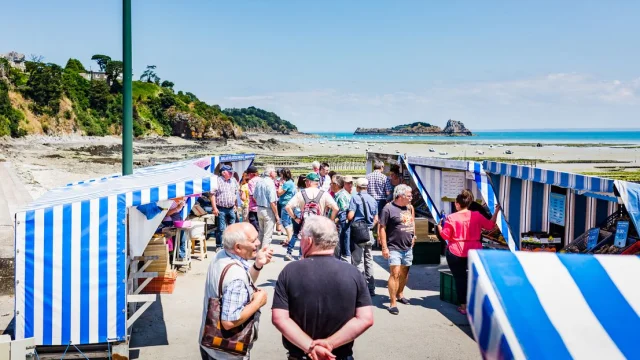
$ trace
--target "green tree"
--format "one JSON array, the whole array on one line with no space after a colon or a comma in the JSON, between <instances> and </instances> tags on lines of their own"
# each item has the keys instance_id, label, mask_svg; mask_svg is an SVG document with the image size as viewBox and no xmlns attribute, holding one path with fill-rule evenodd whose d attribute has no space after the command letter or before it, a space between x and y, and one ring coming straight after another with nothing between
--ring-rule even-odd
<instances>
[{"instance_id":1,"label":"green tree","mask_svg":"<svg viewBox=\"0 0 640 360\"><path fill-rule=\"evenodd\" d=\"M86 72L86 70L83 65L80 61L76 59L70 58L67 63L65 67L65 71L68 71L77 73Z\"/></svg>"},{"instance_id":2,"label":"green tree","mask_svg":"<svg viewBox=\"0 0 640 360\"><path fill-rule=\"evenodd\" d=\"M160 79L155 72L156 66L157 65L147 65L146 69L143 73L140 78L141 81L145 81L149 83L156 82L157 84L160 80Z\"/></svg>"},{"instance_id":3,"label":"green tree","mask_svg":"<svg viewBox=\"0 0 640 360\"><path fill-rule=\"evenodd\" d=\"M161 87L166 88L172 89L172 91L175 84L173 82L166 80L162 82Z\"/></svg>"},{"instance_id":4,"label":"green tree","mask_svg":"<svg viewBox=\"0 0 640 360\"><path fill-rule=\"evenodd\" d=\"M3 80L0 80L0 136L5 136L20 137L26 135L26 131L20 128L20 122L24 119L24 115L18 110L12 107L8 93L10 85Z\"/></svg>"},{"instance_id":5,"label":"green tree","mask_svg":"<svg viewBox=\"0 0 640 360\"><path fill-rule=\"evenodd\" d=\"M110 96L110 90L109 86L106 82L102 81L91 81L91 87L89 93L89 101L90 107L98 112L103 116L107 110L109 104Z\"/></svg>"},{"instance_id":6,"label":"green tree","mask_svg":"<svg viewBox=\"0 0 640 360\"><path fill-rule=\"evenodd\" d=\"M48 63L50 64L37 63L36 67L30 74L27 84L26 95L32 99L40 107L49 107L51 115L59 112L59 102L63 94L62 77L63 70L59 65ZM38 112L42 109L36 109Z\"/></svg>"},{"instance_id":7,"label":"green tree","mask_svg":"<svg viewBox=\"0 0 640 360\"><path fill-rule=\"evenodd\" d=\"M106 72L106 70L107 64L112 60L109 56L98 54L92 56L91 60L92 60L96 61L99 67L102 72Z\"/></svg>"}]
</instances>

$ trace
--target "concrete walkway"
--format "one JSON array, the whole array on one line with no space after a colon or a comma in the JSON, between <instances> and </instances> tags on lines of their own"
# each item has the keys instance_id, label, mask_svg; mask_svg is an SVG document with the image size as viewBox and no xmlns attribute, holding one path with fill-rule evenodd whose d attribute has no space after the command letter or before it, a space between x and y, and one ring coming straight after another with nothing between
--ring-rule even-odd
<instances>
[{"instance_id":1,"label":"concrete walkway","mask_svg":"<svg viewBox=\"0 0 640 360\"><path fill-rule=\"evenodd\" d=\"M477 345L472 338L466 318L456 312L455 306L439 301L439 278L437 270L447 265L433 266L418 265L411 268L409 283L405 295L411 300L411 305L405 306L399 304L400 313L397 317L389 314L386 309L389 300L386 285L389 270L379 251L374 252L377 295L373 298L375 306L375 325L356 341L354 349L356 359L376 360L401 359L480 359L480 354ZM132 359L170 358L175 359L199 359L198 335L201 322L205 276L209 260L202 261L194 260L192 271L178 277L174 293L169 295L158 295L158 299L134 325L130 353ZM288 263L283 260L285 252L281 246L273 245L276 251L275 262L266 266L258 282L258 286L268 291L269 297L267 304L262 310L259 337L251 353L252 359L265 360L286 359L286 353L281 341L281 335L272 324L270 307L273 297L273 288L279 272Z\"/></svg>"}]
</instances>

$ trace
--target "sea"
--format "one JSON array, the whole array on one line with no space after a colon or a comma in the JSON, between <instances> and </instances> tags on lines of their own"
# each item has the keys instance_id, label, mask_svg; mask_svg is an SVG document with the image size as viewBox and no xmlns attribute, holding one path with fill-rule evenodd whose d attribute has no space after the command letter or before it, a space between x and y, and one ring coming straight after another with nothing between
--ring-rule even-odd
<instances>
[{"instance_id":1,"label":"sea","mask_svg":"<svg viewBox=\"0 0 640 360\"><path fill-rule=\"evenodd\" d=\"M423 135L410 136L406 135L355 135L351 132L322 132L310 133L326 140L341 141L399 142L460 142L483 143L535 143L558 144L630 144L640 144L640 129L632 129L630 130L527 130L474 131L474 136L466 137L433 136Z\"/></svg>"}]
</instances>

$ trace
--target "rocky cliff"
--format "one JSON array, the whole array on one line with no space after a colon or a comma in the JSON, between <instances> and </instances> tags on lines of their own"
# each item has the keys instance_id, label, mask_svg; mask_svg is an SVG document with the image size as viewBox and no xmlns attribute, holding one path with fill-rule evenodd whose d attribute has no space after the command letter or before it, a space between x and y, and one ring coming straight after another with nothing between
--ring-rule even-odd
<instances>
[{"instance_id":1,"label":"rocky cliff","mask_svg":"<svg viewBox=\"0 0 640 360\"><path fill-rule=\"evenodd\" d=\"M391 128L357 128L353 135L435 135L458 136L472 136L471 131L466 128L462 122L454 120L449 120L444 130L440 127L423 122L418 122L410 124L399 125Z\"/></svg>"},{"instance_id":2,"label":"rocky cliff","mask_svg":"<svg viewBox=\"0 0 640 360\"><path fill-rule=\"evenodd\" d=\"M447 124L442 132L447 135L452 136L471 136L473 135L471 131L465 127L465 126L462 122L454 120L448 120Z\"/></svg>"}]
</instances>

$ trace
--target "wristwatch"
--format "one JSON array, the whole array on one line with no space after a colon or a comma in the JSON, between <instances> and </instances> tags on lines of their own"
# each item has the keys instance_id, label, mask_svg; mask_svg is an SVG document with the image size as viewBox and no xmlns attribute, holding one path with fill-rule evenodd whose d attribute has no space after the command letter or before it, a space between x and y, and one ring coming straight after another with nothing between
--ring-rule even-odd
<instances>
[{"instance_id":1,"label":"wristwatch","mask_svg":"<svg viewBox=\"0 0 640 360\"><path fill-rule=\"evenodd\" d=\"M260 271L262 270L264 266L263 266L259 268L256 266L255 262L254 261L253 267L256 271Z\"/></svg>"}]
</instances>

